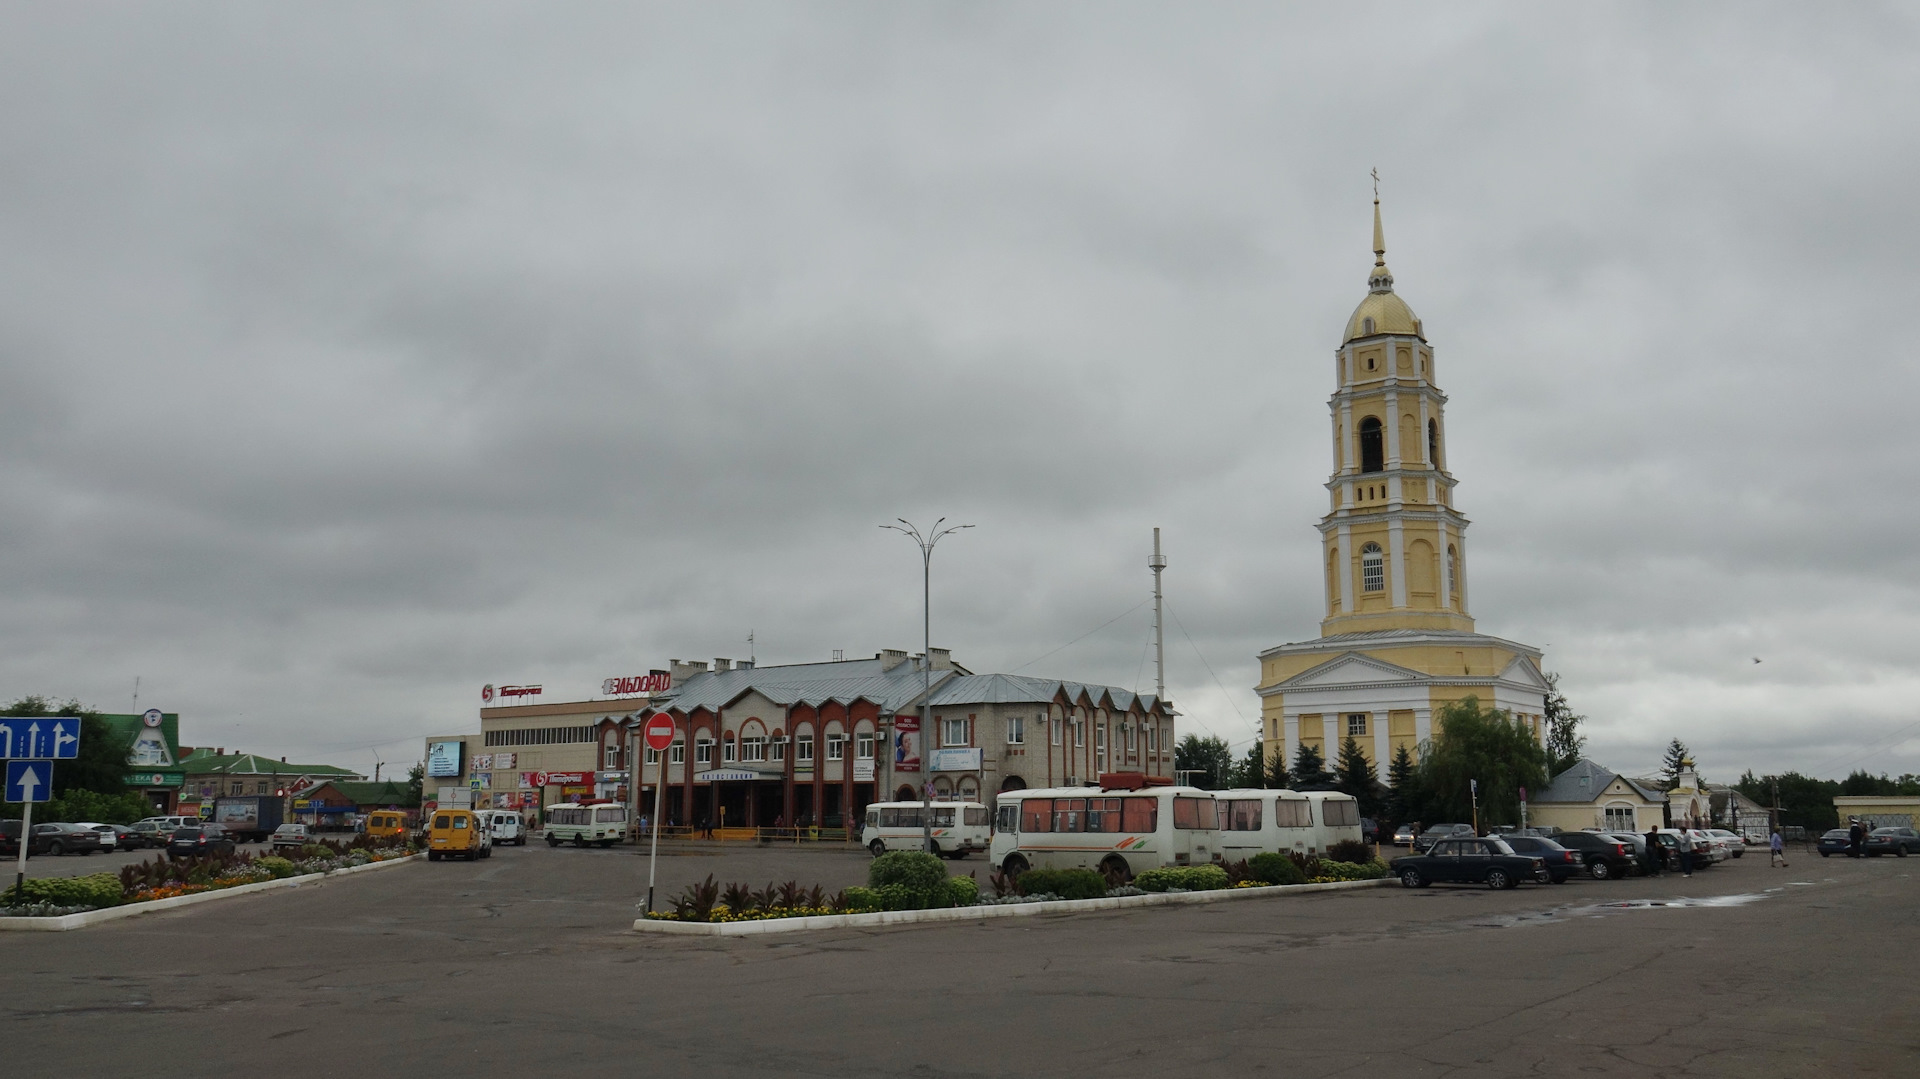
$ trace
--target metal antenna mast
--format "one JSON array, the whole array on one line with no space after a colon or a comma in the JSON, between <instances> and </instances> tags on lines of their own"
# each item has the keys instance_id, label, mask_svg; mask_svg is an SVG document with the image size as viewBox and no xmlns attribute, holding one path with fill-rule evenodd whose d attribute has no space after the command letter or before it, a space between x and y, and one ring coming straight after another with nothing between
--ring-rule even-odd
<instances>
[{"instance_id":1,"label":"metal antenna mast","mask_svg":"<svg viewBox=\"0 0 1920 1079\"><path fill-rule=\"evenodd\" d=\"M1153 572L1154 624L1154 633L1156 664L1156 698L1164 703L1165 697L1161 575L1168 562L1161 552L1160 539L1160 528L1154 527L1153 532L1153 553L1148 565Z\"/></svg>"}]
</instances>

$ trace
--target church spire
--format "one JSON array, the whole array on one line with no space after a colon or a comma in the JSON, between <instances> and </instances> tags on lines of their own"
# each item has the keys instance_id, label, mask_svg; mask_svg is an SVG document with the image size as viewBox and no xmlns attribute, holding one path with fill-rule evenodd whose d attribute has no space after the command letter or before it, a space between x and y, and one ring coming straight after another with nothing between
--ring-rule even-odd
<instances>
[{"instance_id":1,"label":"church spire","mask_svg":"<svg viewBox=\"0 0 1920 1079\"><path fill-rule=\"evenodd\" d=\"M1376 267L1384 268L1384 253L1385 249L1383 229L1381 220L1379 194L1378 186L1379 180L1377 168L1372 171L1372 177L1374 186L1373 213L1373 250L1376 255Z\"/></svg>"}]
</instances>

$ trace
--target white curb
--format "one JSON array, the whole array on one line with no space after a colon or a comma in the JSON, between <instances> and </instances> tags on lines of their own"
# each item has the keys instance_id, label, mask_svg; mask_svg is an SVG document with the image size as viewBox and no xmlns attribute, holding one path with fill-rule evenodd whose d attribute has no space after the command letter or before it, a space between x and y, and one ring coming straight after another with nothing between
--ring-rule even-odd
<instances>
[{"instance_id":1,"label":"white curb","mask_svg":"<svg viewBox=\"0 0 1920 1079\"><path fill-rule=\"evenodd\" d=\"M67 931L110 921L247 894L301 886L333 877L418 861L424 855L414 854L403 858L389 859L322 873L270 880L205 892L201 892L54 917L0 917L0 931Z\"/></svg>"},{"instance_id":2,"label":"white curb","mask_svg":"<svg viewBox=\"0 0 1920 1079\"><path fill-rule=\"evenodd\" d=\"M1014 904L1001 904L929 909L766 919L720 923L685 922L641 917L634 922L634 931L699 936L742 936L824 929L961 921L1171 905L1183 905L1367 888L1400 883L1396 878L1390 877L1372 880L1327 882L1314 884L1240 888Z\"/></svg>"}]
</instances>

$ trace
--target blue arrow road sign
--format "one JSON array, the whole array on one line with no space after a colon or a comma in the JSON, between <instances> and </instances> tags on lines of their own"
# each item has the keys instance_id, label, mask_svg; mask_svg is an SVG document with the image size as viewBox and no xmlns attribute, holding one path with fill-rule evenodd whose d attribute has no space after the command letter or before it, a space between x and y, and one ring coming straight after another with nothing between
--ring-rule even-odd
<instances>
[{"instance_id":1,"label":"blue arrow road sign","mask_svg":"<svg viewBox=\"0 0 1920 1079\"><path fill-rule=\"evenodd\" d=\"M72 759L77 757L80 723L79 718L15 717L0 719L0 758L25 759Z\"/></svg>"},{"instance_id":2,"label":"blue arrow road sign","mask_svg":"<svg viewBox=\"0 0 1920 1079\"><path fill-rule=\"evenodd\" d=\"M5 801L19 803L36 803L48 801L51 796L52 762L43 760L21 760L8 762L7 767Z\"/></svg>"}]
</instances>

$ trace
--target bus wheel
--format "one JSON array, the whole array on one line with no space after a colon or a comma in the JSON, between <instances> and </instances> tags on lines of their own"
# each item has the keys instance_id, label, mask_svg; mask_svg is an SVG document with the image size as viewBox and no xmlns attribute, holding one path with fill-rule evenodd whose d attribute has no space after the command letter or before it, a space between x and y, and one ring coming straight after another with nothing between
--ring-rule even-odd
<instances>
[{"instance_id":1,"label":"bus wheel","mask_svg":"<svg viewBox=\"0 0 1920 1079\"><path fill-rule=\"evenodd\" d=\"M947 857L956 861L965 859L969 853L968 849L962 847L948 853ZM1905 856L1904 848L1901 848L1902 852L1902 856Z\"/></svg>"},{"instance_id":2,"label":"bus wheel","mask_svg":"<svg viewBox=\"0 0 1920 1079\"><path fill-rule=\"evenodd\" d=\"M886 852L886 848L884 844L881 840L877 839L870 843L868 848L873 856L877 858Z\"/></svg>"},{"instance_id":3,"label":"bus wheel","mask_svg":"<svg viewBox=\"0 0 1920 1079\"><path fill-rule=\"evenodd\" d=\"M1029 864L1025 858L1019 855L1010 855L1002 863L1001 872L1011 880L1016 880L1029 870Z\"/></svg>"},{"instance_id":4,"label":"bus wheel","mask_svg":"<svg viewBox=\"0 0 1920 1079\"><path fill-rule=\"evenodd\" d=\"M560 839L554 833L549 832L546 837L549 846L556 849L560 844Z\"/></svg>"},{"instance_id":5,"label":"bus wheel","mask_svg":"<svg viewBox=\"0 0 1920 1079\"><path fill-rule=\"evenodd\" d=\"M1129 884L1134 877L1125 859L1118 856L1109 856L1100 863L1099 870L1109 888L1120 887Z\"/></svg>"}]
</instances>

